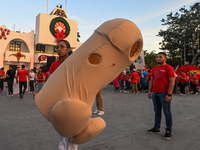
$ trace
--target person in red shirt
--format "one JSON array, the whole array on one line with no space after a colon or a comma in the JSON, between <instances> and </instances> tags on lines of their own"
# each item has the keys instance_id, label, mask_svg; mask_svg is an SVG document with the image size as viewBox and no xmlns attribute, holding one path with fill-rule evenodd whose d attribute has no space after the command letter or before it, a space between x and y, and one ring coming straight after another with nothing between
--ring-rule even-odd
<instances>
[{"instance_id":1,"label":"person in red shirt","mask_svg":"<svg viewBox=\"0 0 200 150\"><path fill-rule=\"evenodd\" d=\"M4 91L4 80L6 76L5 73L3 66L0 70L0 89L1 87L0 93Z\"/></svg>"},{"instance_id":2,"label":"person in red shirt","mask_svg":"<svg viewBox=\"0 0 200 150\"><path fill-rule=\"evenodd\" d=\"M171 135L172 129L172 121L171 108L171 104L172 94L175 82L175 73L173 67L167 64L166 63L166 54L163 52L159 52L157 55L156 60L158 64L157 66L153 67L153 69L151 71L151 78L149 86L149 90L148 97L150 100L152 97L154 108L155 116L155 120L154 127L151 129L147 130L147 133L159 133L160 131L161 122L161 118L162 112L161 110L162 108L165 116L166 124L166 131L164 137L164 139L171 139L172 133ZM153 94L150 92L153 91Z\"/></svg>"},{"instance_id":3,"label":"person in red shirt","mask_svg":"<svg viewBox=\"0 0 200 150\"><path fill-rule=\"evenodd\" d=\"M28 80L29 84L30 82L30 78L28 70L25 69L25 65L22 65L22 69L18 70L17 74L17 78L16 83L20 82L19 83L19 88L20 92L19 90L20 96L20 98L23 98L23 94L24 95L27 88L27 75L28 77L29 82ZM23 93L22 90L22 85L23 87Z\"/></svg>"},{"instance_id":4,"label":"person in red shirt","mask_svg":"<svg viewBox=\"0 0 200 150\"><path fill-rule=\"evenodd\" d=\"M139 81L140 83L140 78L138 74L135 70L134 68L133 71L130 76L132 84L132 93L136 92L134 93L138 94L138 89L137 85Z\"/></svg>"},{"instance_id":5,"label":"person in red shirt","mask_svg":"<svg viewBox=\"0 0 200 150\"><path fill-rule=\"evenodd\" d=\"M186 79L185 83L186 89L186 94L189 94L190 88L190 72L188 70L186 73Z\"/></svg>"},{"instance_id":6,"label":"person in red shirt","mask_svg":"<svg viewBox=\"0 0 200 150\"><path fill-rule=\"evenodd\" d=\"M56 49L59 56L59 60L52 63L49 70L49 77L47 78L50 78L51 74L53 74L54 70L55 72L56 70L61 64L63 62L67 59L70 54L72 54L71 47L70 48L70 43L68 41L64 40L61 40L57 42L57 44ZM60 142L58 148L58 150L69 149L73 150L77 150L78 149L78 145L71 142L71 138L67 138L63 137L60 134ZM35 94L37 94L36 92Z\"/></svg>"},{"instance_id":7,"label":"person in red shirt","mask_svg":"<svg viewBox=\"0 0 200 150\"><path fill-rule=\"evenodd\" d=\"M178 75L179 81L180 95L183 96L185 96L185 87L186 75L183 70L181 70L179 76Z\"/></svg>"},{"instance_id":8,"label":"person in red shirt","mask_svg":"<svg viewBox=\"0 0 200 150\"><path fill-rule=\"evenodd\" d=\"M126 88L125 92L129 92L130 88L131 79L130 76L130 72L128 72L130 71L126 72L125 80L126 84Z\"/></svg>"},{"instance_id":9,"label":"person in red shirt","mask_svg":"<svg viewBox=\"0 0 200 150\"><path fill-rule=\"evenodd\" d=\"M178 76L176 71L175 73L175 83L173 91L173 93L177 93L178 89Z\"/></svg>"},{"instance_id":10,"label":"person in red shirt","mask_svg":"<svg viewBox=\"0 0 200 150\"><path fill-rule=\"evenodd\" d=\"M38 91L40 91L43 86L45 82L45 75L43 71L43 67L40 67L39 70L36 81L38 81Z\"/></svg>"},{"instance_id":11,"label":"person in red shirt","mask_svg":"<svg viewBox=\"0 0 200 150\"><path fill-rule=\"evenodd\" d=\"M193 72L193 74L191 78L192 86L193 94L198 94L196 88L197 90L198 78L196 75L196 72Z\"/></svg>"},{"instance_id":12,"label":"person in red shirt","mask_svg":"<svg viewBox=\"0 0 200 150\"><path fill-rule=\"evenodd\" d=\"M121 72L119 75L119 79L118 77L119 81L120 87L120 92L123 92L124 90L124 72Z\"/></svg>"}]
</instances>

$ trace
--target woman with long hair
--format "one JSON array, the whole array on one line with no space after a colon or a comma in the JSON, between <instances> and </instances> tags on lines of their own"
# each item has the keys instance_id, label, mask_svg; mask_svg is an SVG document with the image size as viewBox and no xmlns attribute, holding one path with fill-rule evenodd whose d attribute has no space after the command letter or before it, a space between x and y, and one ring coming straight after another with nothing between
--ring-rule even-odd
<instances>
[{"instance_id":1,"label":"woman with long hair","mask_svg":"<svg viewBox=\"0 0 200 150\"><path fill-rule=\"evenodd\" d=\"M38 82L38 91L40 91L43 86L45 82L45 75L43 69L43 67L40 67L39 70L36 81Z\"/></svg>"}]
</instances>

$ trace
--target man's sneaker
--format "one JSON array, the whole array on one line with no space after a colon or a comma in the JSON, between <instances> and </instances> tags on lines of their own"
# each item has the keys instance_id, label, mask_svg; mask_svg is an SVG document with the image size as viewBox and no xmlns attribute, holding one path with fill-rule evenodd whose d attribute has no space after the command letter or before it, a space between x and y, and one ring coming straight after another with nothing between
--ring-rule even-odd
<instances>
[{"instance_id":1,"label":"man's sneaker","mask_svg":"<svg viewBox=\"0 0 200 150\"><path fill-rule=\"evenodd\" d=\"M99 111L98 115L104 115L104 111Z\"/></svg>"},{"instance_id":2,"label":"man's sneaker","mask_svg":"<svg viewBox=\"0 0 200 150\"><path fill-rule=\"evenodd\" d=\"M11 97L11 95L8 95L8 97Z\"/></svg>"},{"instance_id":3,"label":"man's sneaker","mask_svg":"<svg viewBox=\"0 0 200 150\"><path fill-rule=\"evenodd\" d=\"M186 94L184 94L180 93L181 96L186 96Z\"/></svg>"},{"instance_id":4,"label":"man's sneaker","mask_svg":"<svg viewBox=\"0 0 200 150\"><path fill-rule=\"evenodd\" d=\"M32 93L32 91L27 92L30 93Z\"/></svg>"},{"instance_id":5,"label":"man's sneaker","mask_svg":"<svg viewBox=\"0 0 200 150\"><path fill-rule=\"evenodd\" d=\"M13 97L13 94L10 95Z\"/></svg>"},{"instance_id":6,"label":"man's sneaker","mask_svg":"<svg viewBox=\"0 0 200 150\"><path fill-rule=\"evenodd\" d=\"M96 114L100 112L99 110L96 110L92 113Z\"/></svg>"},{"instance_id":7,"label":"man's sneaker","mask_svg":"<svg viewBox=\"0 0 200 150\"><path fill-rule=\"evenodd\" d=\"M151 129L147 130L147 133L160 133L160 130L159 129L155 129L154 127Z\"/></svg>"},{"instance_id":8,"label":"man's sneaker","mask_svg":"<svg viewBox=\"0 0 200 150\"><path fill-rule=\"evenodd\" d=\"M167 131L166 130L164 137L163 138L167 140L170 140L172 135L171 132Z\"/></svg>"}]
</instances>

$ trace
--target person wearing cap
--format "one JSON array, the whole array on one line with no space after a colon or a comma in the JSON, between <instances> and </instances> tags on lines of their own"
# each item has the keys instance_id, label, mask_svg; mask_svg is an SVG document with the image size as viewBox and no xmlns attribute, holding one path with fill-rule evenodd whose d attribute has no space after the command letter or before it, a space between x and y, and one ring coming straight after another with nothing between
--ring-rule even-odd
<instances>
[{"instance_id":1,"label":"person wearing cap","mask_svg":"<svg viewBox=\"0 0 200 150\"><path fill-rule=\"evenodd\" d=\"M151 77L150 81L149 88L148 98L153 100L153 103L155 115L155 119L154 126L152 129L147 130L147 133L158 133L160 132L161 122L162 108L165 116L166 125L166 127L167 125L165 134L163 138L167 140L172 138L172 121L171 106L172 94L175 82L175 73L173 67L165 63L167 58L165 53L163 52L159 52L157 55L156 60L158 64L157 66L153 67L153 69L151 71ZM152 92L153 90L153 94Z\"/></svg>"}]
</instances>

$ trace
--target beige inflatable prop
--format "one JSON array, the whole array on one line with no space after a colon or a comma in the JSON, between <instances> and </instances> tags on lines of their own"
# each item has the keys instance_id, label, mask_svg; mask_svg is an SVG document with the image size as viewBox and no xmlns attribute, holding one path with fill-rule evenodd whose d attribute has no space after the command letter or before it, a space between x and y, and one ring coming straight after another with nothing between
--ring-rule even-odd
<instances>
[{"instance_id":1,"label":"beige inflatable prop","mask_svg":"<svg viewBox=\"0 0 200 150\"><path fill-rule=\"evenodd\" d=\"M39 93L35 97L35 103L40 112L50 121L57 132L64 137L72 137L72 142L75 144L81 144L89 141L102 132L106 125L103 119L98 117L96 118L91 118L91 109L95 100L95 97L98 91L111 82L121 71L132 63L139 55L142 49L143 41L140 31L134 23L125 19L114 19L104 23L96 29L92 36L84 43L69 57L62 63L50 77Z\"/></svg>"}]
</instances>

